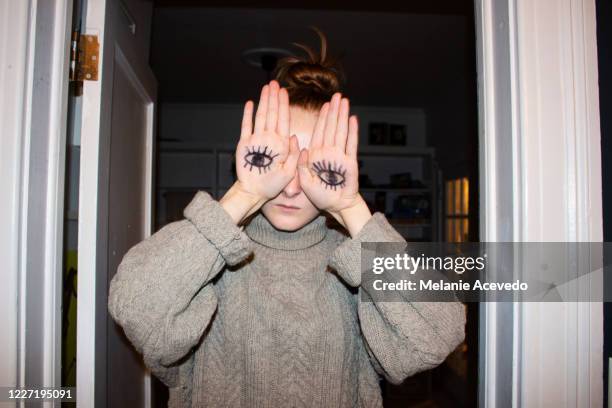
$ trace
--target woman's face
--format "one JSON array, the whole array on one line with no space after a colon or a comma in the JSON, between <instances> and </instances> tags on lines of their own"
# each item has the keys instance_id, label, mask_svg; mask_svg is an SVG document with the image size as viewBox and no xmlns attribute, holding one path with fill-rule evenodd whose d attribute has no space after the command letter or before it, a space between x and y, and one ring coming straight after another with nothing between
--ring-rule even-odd
<instances>
[{"instance_id":1,"label":"woman's face","mask_svg":"<svg viewBox=\"0 0 612 408\"><path fill-rule=\"evenodd\" d=\"M319 215L320 211L315 207L302 190L299 181L296 169L293 179L289 183L279 195L265 203L262 208L262 212L274 227L280 230L289 231L295 231L303 227ZM295 106L290 106L290 135L297 135L300 150L309 146L318 115L318 111L311 111Z\"/></svg>"}]
</instances>

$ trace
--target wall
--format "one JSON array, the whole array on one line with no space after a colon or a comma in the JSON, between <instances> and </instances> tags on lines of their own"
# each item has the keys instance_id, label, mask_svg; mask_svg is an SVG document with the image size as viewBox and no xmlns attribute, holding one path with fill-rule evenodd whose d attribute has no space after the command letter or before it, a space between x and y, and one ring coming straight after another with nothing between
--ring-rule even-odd
<instances>
[{"instance_id":1,"label":"wall","mask_svg":"<svg viewBox=\"0 0 612 408\"><path fill-rule=\"evenodd\" d=\"M234 147L239 136L243 105L231 104L194 104L167 103L161 104L160 119L160 140L178 140L188 142L204 142L211 147ZM416 147L426 146L425 112L421 109L410 108L380 107L353 107L353 112L358 115L361 124L360 135L360 145L364 147L369 121L379 121L406 125L408 132L408 145Z\"/></svg>"},{"instance_id":2,"label":"wall","mask_svg":"<svg viewBox=\"0 0 612 408\"><path fill-rule=\"evenodd\" d=\"M181 216L178 210L187 204L194 188L210 190L213 195L222 196L224 192L232 183L233 154L239 135L243 105L197 104L187 104L167 103L161 105L159 123L160 154L158 158L158 170L157 221L158 227ZM427 136L425 110L412 108L358 106L353 108L353 112L358 115L360 122L360 150L365 153L399 153L430 152L427 148ZM401 156L385 157L377 155L361 155L362 174L366 174L373 183L378 185L389 183L389 174L410 172L413 179L430 182L431 176L431 162L420 156ZM372 121L406 126L406 146L368 146L369 125ZM393 207L393 199L396 193L392 193L386 201L386 211L390 212ZM364 191L364 198L373 202L375 197L375 191ZM219 153L219 167L215 169L216 157L212 149L223 149L224 153ZM169 144L181 151L171 153L167 151ZM166 199L168 192L175 197L171 199Z\"/></svg>"}]
</instances>

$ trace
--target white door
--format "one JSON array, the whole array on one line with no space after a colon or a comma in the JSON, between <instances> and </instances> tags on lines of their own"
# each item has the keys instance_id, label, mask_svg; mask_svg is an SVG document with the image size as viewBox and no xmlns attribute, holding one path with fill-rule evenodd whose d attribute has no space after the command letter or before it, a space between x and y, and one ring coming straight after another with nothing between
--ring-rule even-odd
<instances>
[{"instance_id":1,"label":"white door","mask_svg":"<svg viewBox=\"0 0 612 408\"><path fill-rule=\"evenodd\" d=\"M140 357L108 314L107 303L108 285L126 251L151 233L151 212L153 152L156 93L156 82L148 63L152 2L140 0L88 0L85 5L81 34L97 35L100 46L98 81L84 81L81 133L81 164L79 188L79 209L77 343L77 403L79 407L139 407L150 406L150 379Z\"/></svg>"}]
</instances>

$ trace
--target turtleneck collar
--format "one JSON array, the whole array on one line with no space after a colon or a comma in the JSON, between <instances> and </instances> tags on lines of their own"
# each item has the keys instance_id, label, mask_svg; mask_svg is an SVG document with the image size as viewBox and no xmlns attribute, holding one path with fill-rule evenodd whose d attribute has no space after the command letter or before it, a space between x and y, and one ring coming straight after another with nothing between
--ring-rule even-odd
<instances>
[{"instance_id":1,"label":"turtleneck collar","mask_svg":"<svg viewBox=\"0 0 612 408\"><path fill-rule=\"evenodd\" d=\"M315 245L322 241L326 236L328 230L326 224L326 219L324 215L319 215L313 220L300 229L292 232L279 230L274 227L260 211L251 219L250 223L245 226L244 231L252 240L260 244L271 248L283 250L298 250L307 248Z\"/></svg>"}]
</instances>

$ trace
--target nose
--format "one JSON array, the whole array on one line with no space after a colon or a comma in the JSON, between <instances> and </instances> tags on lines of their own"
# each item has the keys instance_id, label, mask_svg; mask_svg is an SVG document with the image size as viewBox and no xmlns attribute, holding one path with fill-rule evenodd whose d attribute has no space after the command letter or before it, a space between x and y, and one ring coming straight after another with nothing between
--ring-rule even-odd
<instances>
[{"instance_id":1,"label":"nose","mask_svg":"<svg viewBox=\"0 0 612 408\"><path fill-rule=\"evenodd\" d=\"M300 194L301 190L301 186L299 180L299 178L296 171L292 180L287 184L283 190L283 195L288 198L292 198Z\"/></svg>"}]
</instances>

